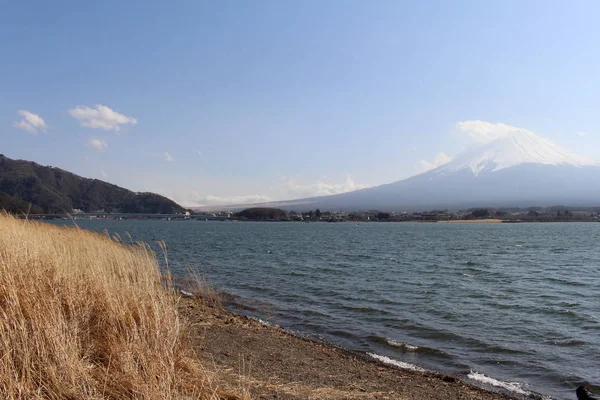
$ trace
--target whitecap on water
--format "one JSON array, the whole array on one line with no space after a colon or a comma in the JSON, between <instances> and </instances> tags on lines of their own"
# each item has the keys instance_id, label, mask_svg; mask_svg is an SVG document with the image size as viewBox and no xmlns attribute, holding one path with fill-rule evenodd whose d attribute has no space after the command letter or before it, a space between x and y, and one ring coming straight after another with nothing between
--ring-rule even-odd
<instances>
[{"instance_id":1,"label":"whitecap on water","mask_svg":"<svg viewBox=\"0 0 600 400\"><path fill-rule=\"evenodd\" d=\"M401 348L412 351L416 351L419 347L415 346L402 342L396 341L392 339L386 338L386 343L390 345L391 346Z\"/></svg>"},{"instance_id":2,"label":"whitecap on water","mask_svg":"<svg viewBox=\"0 0 600 400\"><path fill-rule=\"evenodd\" d=\"M479 382L493 386L502 388L512 392L524 395L529 395L531 393L523 389L521 384L516 382L507 382L495 379L496 378L489 377L481 373L470 371L468 378L473 380Z\"/></svg>"},{"instance_id":3,"label":"whitecap on water","mask_svg":"<svg viewBox=\"0 0 600 400\"><path fill-rule=\"evenodd\" d=\"M380 355L373 353L367 353L369 356L386 364L395 366L402 369L414 371L419 372L426 372L426 370L422 368L412 364L392 359L388 357Z\"/></svg>"},{"instance_id":4,"label":"whitecap on water","mask_svg":"<svg viewBox=\"0 0 600 400\"><path fill-rule=\"evenodd\" d=\"M249 317L249 318L254 320L266 326L273 327L277 327L277 325L274 325L260 318L254 317Z\"/></svg>"}]
</instances>

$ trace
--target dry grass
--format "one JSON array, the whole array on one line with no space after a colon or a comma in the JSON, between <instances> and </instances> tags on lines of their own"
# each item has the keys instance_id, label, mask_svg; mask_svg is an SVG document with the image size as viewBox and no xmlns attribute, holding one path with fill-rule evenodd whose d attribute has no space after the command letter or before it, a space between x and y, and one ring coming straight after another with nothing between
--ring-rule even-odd
<instances>
[{"instance_id":1,"label":"dry grass","mask_svg":"<svg viewBox=\"0 0 600 400\"><path fill-rule=\"evenodd\" d=\"M192 279L191 278L189 287L193 296L195 296L199 302L205 306L207 306L219 309L223 309L223 297L208 281L205 276L200 276L194 273L191 273Z\"/></svg>"},{"instance_id":2,"label":"dry grass","mask_svg":"<svg viewBox=\"0 0 600 400\"><path fill-rule=\"evenodd\" d=\"M168 279L172 285L174 287L179 290L182 295L186 297L193 297L196 305L200 305L208 312L210 312L209 308L222 310L226 304L226 300L224 294L213 287L205 276L196 272L190 265L185 276L174 276L164 277L164 279Z\"/></svg>"},{"instance_id":3,"label":"dry grass","mask_svg":"<svg viewBox=\"0 0 600 400\"><path fill-rule=\"evenodd\" d=\"M109 237L76 228L63 228L20 220L6 214L0 215L0 397L10 399L44 398L49 399L205 399L231 398L217 392L212 376L200 365L186 341L186 333L177 311L177 295L162 282L155 254L144 244L129 245L119 244Z\"/></svg>"}]
</instances>

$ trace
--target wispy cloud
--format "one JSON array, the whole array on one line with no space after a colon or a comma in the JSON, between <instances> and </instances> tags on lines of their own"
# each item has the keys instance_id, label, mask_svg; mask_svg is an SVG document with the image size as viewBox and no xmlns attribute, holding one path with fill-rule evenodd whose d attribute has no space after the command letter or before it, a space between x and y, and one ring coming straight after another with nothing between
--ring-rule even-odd
<instances>
[{"instance_id":1,"label":"wispy cloud","mask_svg":"<svg viewBox=\"0 0 600 400\"><path fill-rule=\"evenodd\" d=\"M100 170L100 174L104 179L108 178L108 175L104 170Z\"/></svg>"},{"instance_id":2,"label":"wispy cloud","mask_svg":"<svg viewBox=\"0 0 600 400\"><path fill-rule=\"evenodd\" d=\"M89 147L93 148L98 151L105 151L108 146L106 142L100 139L90 138L87 143L86 145Z\"/></svg>"},{"instance_id":3,"label":"wispy cloud","mask_svg":"<svg viewBox=\"0 0 600 400\"><path fill-rule=\"evenodd\" d=\"M318 180L315 182L304 184L298 183L294 178L283 177L281 183L286 193L290 198L309 197L321 196L337 194L371 187L371 185L356 183L350 174L347 174L345 181L339 183L329 182L325 180Z\"/></svg>"},{"instance_id":4,"label":"wispy cloud","mask_svg":"<svg viewBox=\"0 0 600 400\"><path fill-rule=\"evenodd\" d=\"M20 121L16 121L13 123L13 127L24 130L30 133L35 134L40 132L45 132L47 128L46 124L42 117L27 110L19 110L17 114L22 117Z\"/></svg>"},{"instance_id":5,"label":"wispy cloud","mask_svg":"<svg viewBox=\"0 0 600 400\"><path fill-rule=\"evenodd\" d=\"M501 123L494 123L478 120L471 120L469 121L462 121L457 123L457 129L467 134L468 134L472 141L479 143L487 143L499 138L520 133L533 133L526 129L516 127Z\"/></svg>"},{"instance_id":6,"label":"wispy cloud","mask_svg":"<svg viewBox=\"0 0 600 400\"><path fill-rule=\"evenodd\" d=\"M112 130L119 132L121 127L119 126L129 124L134 125L138 122L135 118L126 116L114 111L108 107L103 105L96 105L94 109L87 106L78 106L69 110L69 114L76 119L79 120L81 126L96 129Z\"/></svg>"},{"instance_id":7,"label":"wispy cloud","mask_svg":"<svg viewBox=\"0 0 600 400\"><path fill-rule=\"evenodd\" d=\"M196 206L230 205L245 204L259 203L270 202L274 199L268 196L254 194L249 195L233 196L223 196L205 195L201 195L193 192L191 202Z\"/></svg>"},{"instance_id":8,"label":"wispy cloud","mask_svg":"<svg viewBox=\"0 0 600 400\"><path fill-rule=\"evenodd\" d=\"M417 168L418 172L420 173L428 171L438 167L452 160L452 158L441 151L440 153L438 153L433 161L429 161L423 160L419 161Z\"/></svg>"},{"instance_id":9,"label":"wispy cloud","mask_svg":"<svg viewBox=\"0 0 600 400\"><path fill-rule=\"evenodd\" d=\"M576 135L580 137L584 137L588 135L588 133L586 132L577 132Z\"/></svg>"},{"instance_id":10,"label":"wispy cloud","mask_svg":"<svg viewBox=\"0 0 600 400\"><path fill-rule=\"evenodd\" d=\"M169 162L173 161L173 158L170 153L166 152L164 152L163 159L164 157L164 161Z\"/></svg>"},{"instance_id":11,"label":"wispy cloud","mask_svg":"<svg viewBox=\"0 0 600 400\"><path fill-rule=\"evenodd\" d=\"M256 193L236 195L212 195L193 190L176 193L172 191L163 190L158 192L173 199L181 204L192 207L211 206L224 206L274 202L284 200L335 194L366 188L373 185L357 184L349 173L344 181L337 183L328 181L326 177L311 183L299 183L296 179L285 177L280 180L269 187L269 192L261 194Z\"/></svg>"}]
</instances>

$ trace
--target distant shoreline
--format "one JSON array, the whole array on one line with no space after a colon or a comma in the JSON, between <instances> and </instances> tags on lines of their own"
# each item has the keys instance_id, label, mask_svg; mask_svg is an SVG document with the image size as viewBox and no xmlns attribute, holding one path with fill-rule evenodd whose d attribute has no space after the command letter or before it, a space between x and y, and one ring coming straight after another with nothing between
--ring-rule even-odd
<instances>
[{"instance_id":1,"label":"distant shoreline","mask_svg":"<svg viewBox=\"0 0 600 400\"><path fill-rule=\"evenodd\" d=\"M247 219L223 216L201 215L194 214L190 215L180 214L129 214L119 213L117 214L104 214L44 215L34 214L27 216L25 214L17 215L17 218L43 221L64 220L74 221L85 220L144 220L185 221L191 222L193 221L248 222L277 222L314 223L349 223L353 224L368 223L571 223L600 222L600 219L581 219L571 218L567 219L563 218L559 219L528 218L510 219L491 218L473 219L441 219L437 220L409 219L397 220L357 219L337 219L305 220L283 219Z\"/></svg>"},{"instance_id":2,"label":"distant shoreline","mask_svg":"<svg viewBox=\"0 0 600 400\"><path fill-rule=\"evenodd\" d=\"M506 220L499 219L495 219L491 218L489 219L472 219L466 220L468 219L452 220L438 221L436 222L447 223L501 223L505 221ZM508 221L511 222L515 222L513 221Z\"/></svg>"}]
</instances>

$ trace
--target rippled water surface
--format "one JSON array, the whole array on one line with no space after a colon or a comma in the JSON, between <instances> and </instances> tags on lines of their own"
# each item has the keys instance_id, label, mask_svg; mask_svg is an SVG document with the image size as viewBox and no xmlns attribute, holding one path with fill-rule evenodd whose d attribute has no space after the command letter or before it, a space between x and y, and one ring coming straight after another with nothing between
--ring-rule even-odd
<instances>
[{"instance_id":1,"label":"rippled water surface","mask_svg":"<svg viewBox=\"0 0 600 400\"><path fill-rule=\"evenodd\" d=\"M183 274L189 266L207 275L211 283L254 308L253 315L311 337L320 337L337 344L428 369L457 374L462 378L483 381L485 375L514 390L543 393L559 399L574 399L574 388L581 383L600 385L600 223L513 224L339 223L255 223L180 221L77 221L81 227L114 233L130 233L134 240L149 241L163 240L167 242L172 271Z\"/></svg>"}]
</instances>

